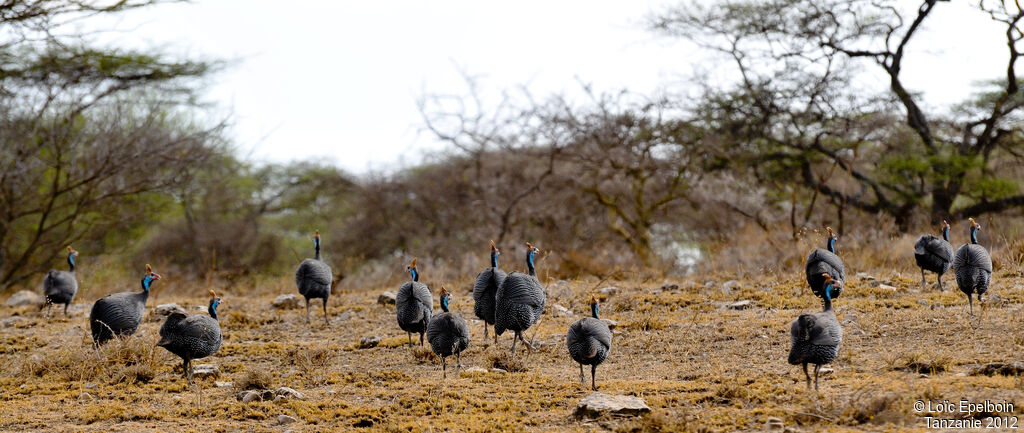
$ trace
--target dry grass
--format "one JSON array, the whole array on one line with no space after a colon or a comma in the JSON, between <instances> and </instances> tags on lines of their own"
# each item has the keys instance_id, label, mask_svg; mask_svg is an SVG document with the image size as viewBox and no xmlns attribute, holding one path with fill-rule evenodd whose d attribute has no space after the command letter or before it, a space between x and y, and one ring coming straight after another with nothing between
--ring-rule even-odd
<instances>
[{"instance_id":1,"label":"dry grass","mask_svg":"<svg viewBox=\"0 0 1024 433\"><path fill-rule=\"evenodd\" d=\"M473 320L468 281L446 283L455 293L455 310L469 320L473 338L462 358L463 367L502 368L509 373L487 372L441 378L440 360L424 347L407 347L408 338L394 323L394 309L376 305L376 295L387 288L348 289L330 298L331 326L316 319L306 325L304 310L275 310L269 307L274 296L294 290L285 283L275 283L246 292L227 293L222 311L225 340L220 353L198 362L219 364L221 381L235 382L231 387L215 387L213 379L198 379L195 387L186 386L179 371L180 359L155 346L160 321L146 319L136 335L93 350L86 331L88 306L100 293L89 291L72 306L71 317L46 319L33 309L0 309L0 404L8 416L0 417L0 431L283 431L275 419L286 414L301 420L287 427L295 431L590 431L645 432L762 430L770 417L797 431L897 430L922 427L920 414L913 411L914 400L1005 399L1024 409L1024 377L966 375L978 363L1019 361L1024 349L1024 280L1008 267L1018 259L999 260L993 300L980 309L979 319L968 319L965 297L957 291L921 290L914 269L859 266L871 258L851 253L847 288L835 305L846 336L833 373L822 376L820 393L806 391L801 370L786 363L789 323L802 312L818 310L821 304L807 294L798 263L781 278L720 272L689 279L609 281L546 282L553 292L541 322L528 332L538 348L528 353L521 344L514 363L509 355L510 334L502 335L497 345L482 336L482 324ZM603 297L603 316L618 321L612 354L598 370L598 385L603 392L642 396L654 410L649 416L632 419L577 420L573 415L576 403L592 391L578 381L578 366L569 359L564 343L566 328L585 311L585 301L596 287L619 286L619 292ZM287 385L305 394L305 400L241 403L234 398L237 390L274 388ZM191 309L205 304L201 288L159 292L149 305L173 301ZM861 270L892 283L896 290L875 287L853 276ZM754 300L754 308L732 311L723 305L743 299ZM358 349L360 337L381 336L378 347ZM678 284L678 290L659 291L664 283ZM337 318L346 309L355 312L348 321ZM999 251L1023 248L1006 241ZM555 303L570 309L571 314L556 313ZM722 283L737 280L727 291Z\"/></svg>"}]
</instances>

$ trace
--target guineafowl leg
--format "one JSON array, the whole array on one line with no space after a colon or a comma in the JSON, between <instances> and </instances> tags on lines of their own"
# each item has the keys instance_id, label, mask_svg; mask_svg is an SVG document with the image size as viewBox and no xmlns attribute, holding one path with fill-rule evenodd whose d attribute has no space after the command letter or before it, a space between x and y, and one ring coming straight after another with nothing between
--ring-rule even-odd
<instances>
[{"instance_id":1,"label":"guineafowl leg","mask_svg":"<svg viewBox=\"0 0 1024 433\"><path fill-rule=\"evenodd\" d=\"M515 360L516 351L515 350L516 345L518 338L518 333L517 331L513 337L513 341L511 349L511 355L513 360Z\"/></svg>"},{"instance_id":2,"label":"guineafowl leg","mask_svg":"<svg viewBox=\"0 0 1024 433\"><path fill-rule=\"evenodd\" d=\"M446 378L446 357L442 357L442 363L443 379Z\"/></svg>"},{"instance_id":3,"label":"guineafowl leg","mask_svg":"<svg viewBox=\"0 0 1024 433\"><path fill-rule=\"evenodd\" d=\"M456 353L456 357L457 361L455 371L457 377L461 366L461 352L457 352L459 353Z\"/></svg>"},{"instance_id":4,"label":"guineafowl leg","mask_svg":"<svg viewBox=\"0 0 1024 433\"><path fill-rule=\"evenodd\" d=\"M941 292L945 291L944 290L942 282L942 276L940 273L938 276L938 283L940 291Z\"/></svg>"},{"instance_id":5,"label":"guineafowl leg","mask_svg":"<svg viewBox=\"0 0 1024 433\"><path fill-rule=\"evenodd\" d=\"M818 391L818 385L819 371L821 367L821 365L819 364L815 364L814 371L814 385L815 391Z\"/></svg>"},{"instance_id":6,"label":"guineafowl leg","mask_svg":"<svg viewBox=\"0 0 1024 433\"><path fill-rule=\"evenodd\" d=\"M802 363L803 371L805 374L807 386L808 389L812 388L811 387L811 378L808 372L807 368L808 364L806 363Z\"/></svg>"},{"instance_id":7,"label":"guineafowl leg","mask_svg":"<svg viewBox=\"0 0 1024 433\"><path fill-rule=\"evenodd\" d=\"M488 325L486 321L483 322L484 331L484 335L485 341L488 337Z\"/></svg>"},{"instance_id":8,"label":"guineafowl leg","mask_svg":"<svg viewBox=\"0 0 1024 433\"><path fill-rule=\"evenodd\" d=\"M973 300L970 294L967 294L967 295L969 302L970 310L970 314L972 317L974 316L973 311Z\"/></svg>"},{"instance_id":9,"label":"guineafowl leg","mask_svg":"<svg viewBox=\"0 0 1024 433\"><path fill-rule=\"evenodd\" d=\"M409 342L409 346L412 347L414 345L412 340L411 337L411 332L407 332L407 334Z\"/></svg>"},{"instance_id":10,"label":"guineafowl leg","mask_svg":"<svg viewBox=\"0 0 1024 433\"><path fill-rule=\"evenodd\" d=\"M420 345L423 346L424 346L424 332L421 332L420 335Z\"/></svg>"},{"instance_id":11,"label":"guineafowl leg","mask_svg":"<svg viewBox=\"0 0 1024 433\"><path fill-rule=\"evenodd\" d=\"M922 291L926 290L926 282L925 269L923 268L921 268L922 281L921 283Z\"/></svg>"},{"instance_id":12,"label":"guineafowl leg","mask_svg":"<svg viewBox=\"0 0 1024 433\"><path fill-rule=\"evenodd\" d=\"M310 310L309 312L310 303L309 298L306 298L306 314L307 324L311 323L310 322Z\"/></svg>"},{"instance_id":13,"label":"guineafowl leg","mask_svg":"<svg viewBox=\"0 0 1024 433\"><path fill-rule=\"evenodd\" d=\"M518 333L520 334L517 334L519 338L524 344L527 348L528 350L528 354L530 351L531 353L534 348L530 343L526 341L522 335L522 333Z\"/></svg>"},{"instance_id":14,"label":"guineafowl leg","mask_svg":"<svg viewBox=\"0 0 1024 433\"><path fill-rule=\"evenodd\" d=\"M67 316L68 314L67 310L68 310L69 303L65 303L64 308L64 315Z\"/></svg>"},{"instance_id":15,"label":"guineafowl leg","mask_svg":"<svg viewBox=\"0 0 1024 433\"><path fill-rule=\"evenodd\" d=\"M583 363L579 364L580 370L580 379L581 385L585 384L585 375L583 367Z\"/></svg>"},{"instance_id":16,"label":"guineafowl leg","mask_svg":"<svg viewBox=\"0 0 1024 433\"><path fill-rule=\"evenodd\" d=\"M326 304L328 299L326 296L324 299L323 297L323 308L325 324L329 326L330 324L326 308Z\"/></svg>"},{"instance_id":17,"label":"guineafowl leg","mask_svg":"<svg viewBox=\"0 0 1024 433\"><path fill-rule=\"evenodd\" d=\"M599 390L596 386L596 364L592 364L591 369L592 367L592 389L595 391Z\"/></svg>"}]
</instances>

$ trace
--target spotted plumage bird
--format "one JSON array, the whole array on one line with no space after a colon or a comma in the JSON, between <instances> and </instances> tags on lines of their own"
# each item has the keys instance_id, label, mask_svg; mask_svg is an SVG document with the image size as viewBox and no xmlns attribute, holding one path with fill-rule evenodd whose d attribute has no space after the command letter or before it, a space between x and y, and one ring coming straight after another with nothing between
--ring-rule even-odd
<instances>
[{"instance_id":1,"label":"spotted plumage bird","mask_svg":"<svg viewBox=\"0 0 1024 433\"><path fill-rule=\"evenodd\" d=\"M424 334L433 312L432 295L428 287L424 284L419 282L419 273L416 267L417 259L413 258L411 263L407 268L412 280L403 284L399 289L396 296L396 317L400 328L408 334L410 347L413 345L411 333L420 333L420 344L424 345Z\"/></svg>"},{"instance_id":2,"label":"spotted plumage bird","mask_svg":"<svg viewBox=\"0 0 1024 433\"><path fill-rule=\"evenodd\" d=\"M835 246L838 237L831 228L827 227L828 236L826 245L827 249L816 248L808 257L805 268L807 280L815 296L823 297L825 284L822 275L827 274L833 279L833 286L831 296L833 299L838 298L841 294L844 286L845 278L845 274L843 262L836 253Z\"/></svg>"},{"instance_id":3,"label":"spotted plumage bird","mask_svg":"<svg viewBox=\"0 0 1024 433\"><path fill-rule=\"evenodd\" d=\"M914 254L917 265L921 268L922 282L922 290L926 290L926 284L925 271L930 271L936 273L940 291L943 291L942 276L950 268L953 258L954 251L949 241L949 233L950 227L947 221L943 221L943 225L941 230L942 238L929 234L923 235L916 241L914 248Z\"/></svg>"},{"instance_id":4,"label":"spotted plumage bird","mask_svg":"<svg viewBox=\"0 0 1024 433\"><path fill-rule=\"evenodd\" d=\"M329 325L329 321L326 307L331 291L333 276L330 266L321 261L321 248L319 231L317 230L314 237L315 257L306 259L302 261L296 271L295 278L299 293L304 296L306 303L306 313L307 323L310 323L310 300L318 298L323 300L324 322Z\"/></svg>"},{"instance_id":5,"label":"spotted plumage bird","mask_svg":"<svg viewBox=\"0 0 1024 433\"><path fill-rule=\"evenodd\" d=\"M515 358L515 348L517 340L522 341L528 350L532 350L533 346L523 338L523 333L537 322L543 312L546 301L546 294L536 275L534 258L541 250L526 242L527 249L526 260L529 273L525 274L517 271L510 272L499 287L496 293L495 326L495 334L499 336L507 330L515 332L511 349L512 358Z\"/></svg>"},{"instance_id":6,"label":"spotted plumage bird","mask_svg":"<svg viewBox=\"0 0 1024 433\"><path fill-rule=\"evenodd\" d=\"M592 297L590 304L592 317L585 317L577 321L570 326L566 336L566 343L570 356L580 365L580 378L581 384L585 383L583 365L591 365L592 389L596 391L596 367L605 361L610 351L612 343L612 334L607 324L599 318L599 305L597 299Z\"/></svg>"},{"instance_id":7,"label":"spotted plumage bird","mask_svg":"<svg viewBox=\"0 0 1024 433\"><path fill-rule=\"evenodd\" d=\"M67 311L69 304L73 302L78 289L78 283L76 277L76 259L79 253L69 245L67 248L67 262L69 267L69 271L50 270L44 279L43 284L47 311L46 315L49 316L53 304L64 304L64 315L67 316Z\"/></svg>"},{"instance_id":8,"label":"spotted plumage bird","mask_svg":"<svg viewBox=\"0 0 1024 433\"><path fill-rule=\"evenodd\" d=\"M978 243L977 233L982 228L973 218L969 218L970 228L970 243L965 244L957 250L952 264L959 289L966 294L969 301L971 315L973 316L973 307L972 294L977 294L977 298L981 303L983 294L987 292L990 285L993 268L991 258L987 250Z\"/></svg>"},{"instance_id":9,"label":"spotted plumage bird","mask_svg":"<svg viewBox=\"0 0 1024 433\"><path fill-rule=\"evenodd\" d=\"M822 275L824 308L822 312L801 314L791 325L791 348L788 359L789 363L793 365L802 365L809 389L811 385L811 378L807 369L808 364L814 364L814 388L818 391L818 376L821 365L828 364L837 358L842 339L842 330L833 310L831 293L835 282L829 274Z\"/></svg>"},{"instance_id":10,"label":"spotted plumage bird","mask_svg":"<svg viewBox=\"0 0 1024 433\"><path fill-rule=\"evenodd\" d=\"M470 332L466 322L459 314L450 312L449 306L450 295L443 286L440 293L440 302L443 312L431 318L426 328L426 338L430 345L433 352L442 358L442 364L443 378L446 378L446 359L453 354L456 358L456 375L461 367L461 353L469 346Z\"/></svg>"},{"instance_id":11,"label":"spotted plumage bird","mask_svg":"<svg viewBox=\"0 0 1024 433\"><path fill-rule=\"evenodd\" d=\"M142 319L152 283L160 279L160 275L152 271L151 265L146 264L146 273L141 281L143 292L126 292L111 294L98 299L93 305L90 314L90 324L94 345L99 346L115 336L127 336L135 333Z\"/></svg>"},{"instance_id":12,"label":"spotted plumage bird","mask_svg":"<svg viewBox=\"0 0 1024 433\"><path fill-rule=\"evenodd\" d=\"M495 298L498 288L507 276L505 272L498 268L497 260L500 253L493 240L490 243L491 249L490 258L491 266L478 274L473 290L474 306L474 314L483 322L484 328L484 339L488 338L487 332L489 323L492 326L495 322ZM497 333L494 337L496 344L497 340Z\"/></svg>"},{"instance_id":13,"label":"spotted plumage bird","mask_svg":"<svg viewBox=\"0 0 1024 433\"><path fill-rule=\"evenodd\" d=\"M157 345L182 358L183 373L188 383L192 384L192 374L191 361L209 356L217 352L221 346L222 339L217 310L222 301L212 289L209 293L211 298L208 305L208 311L209 315L195 314L190 315L178 312L172 313L165 321L160 330L161 339Z\"/></svg>"}]
</instances>

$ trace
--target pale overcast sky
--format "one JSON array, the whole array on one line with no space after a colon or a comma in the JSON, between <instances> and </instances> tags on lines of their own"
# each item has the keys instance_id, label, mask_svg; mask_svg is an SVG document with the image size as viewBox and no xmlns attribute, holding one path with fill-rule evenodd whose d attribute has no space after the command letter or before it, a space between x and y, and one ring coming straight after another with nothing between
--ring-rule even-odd
<instances>
[{"instance_id":1,"label":"pale overcast sky","mask_svg":"<svg viewBox=\"0 0 1024 433\"><path fill-rule=\"evenodd\" d=\"M119 30L109 36L125 46L162 47L170 53L239 60L213 81L208 98L233 115L235 139L244 155L258 161L324 159L355 173L413 164L423 155L441 147L428 133L421 132L422 122L415 104L422 93L462 93L464 89L458 68L482 78L481 84L490 91L526 85L535 96L578 89L576 76L600 90L628 89L646 94L666 86L685 86L685 79L695 71L712 69L715 63L689 45L644 31L642 20L649 13L675 1L523 1L514 3L479 1L322 1L200 0L193 3L162 5L128 13L115 22L90 22L85 25ZM910 48L904 74L907 86L927 93L929 103L940 104L964 99L975 80L993 78L1004 66L1006 51L999 29L961 2L938 4L926 30Z\"/></svg>"}]
</instances>

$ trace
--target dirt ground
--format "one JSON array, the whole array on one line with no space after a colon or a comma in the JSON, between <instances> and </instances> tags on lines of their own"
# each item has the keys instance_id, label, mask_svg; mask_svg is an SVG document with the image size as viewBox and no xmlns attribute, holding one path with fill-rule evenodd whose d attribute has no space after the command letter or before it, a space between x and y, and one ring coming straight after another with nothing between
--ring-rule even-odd
<instances>
[{"instance_id":1,"label":"dirt ground","mask_svg":"<svg viewBox=\"0 0 1024 433\"><path fill-rule=\"evenodd\" d=\"M156 284L147 317L136 336L109 344L97 355L88 339L88 308L101 293L95 289L82 294L66 319L57 312L50 320L31 307L0 308L0 431L209 431L220 432L409 431L617 431L624 432L765 430L770 419L793 431L925 431L925 412L915 411L915 402L1011 402L1014 411L997 415L1024 419L1024 376L1018 374L974 374L977 365L1024 360L1024 279L998 274L988 300L973 319L968 316L966 297L954 288L920 290L918 274L879 274L877 280L851 277L835 306L845 334L839 357L817 391L807 391L800 367L788 365L789 325L800 313L821 310L801 279L782 281L731 281L728 275L668 281L548 281L548 305L541 322L527 333L539 347L529 354L520 344L517 365L506 358L512 334L503 335L496 346L483 338L483 325L473 317L469 281L447 286L453 293L452 307L469 321L473 337L462 368L504 366L524 372L465 372L442 379L440 361L423 349L410 349L395 321L393 306L380 306L375 299L386 287L339 292L329 300L330 326L325 325L316 300L312 324L306 324L303 309L278 310L270 307L276 294L295 292L287 280L250 290L225 291L220 321L225 339L219 353L195 363L217 364L219 377L200 379L190 388L181 376L180 360L156 345L160 320L151 312L158 303L176 302L194 312L207 304L201 288L165 290ZM600 392L641 396L653 410L641 418L575 419L576 404L593 391L578 382L578 366L570 360L565 345L566 328L587 311L586 302L593 293L602 300L602 317L617 321L611 355L597 370ZM242 403L235 398L240 389L288 386L304 394L304 399ZM359 340L370 335L383 338L378 348L358 349ZM937 418L982 418L990 414L936 413ZM740 300L752 300L750 308L734 309L726 305ZM279 414L297 418L293 424L278 425Z\"/></svg>"}]
</instances>

